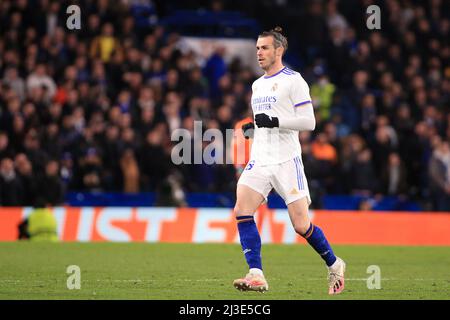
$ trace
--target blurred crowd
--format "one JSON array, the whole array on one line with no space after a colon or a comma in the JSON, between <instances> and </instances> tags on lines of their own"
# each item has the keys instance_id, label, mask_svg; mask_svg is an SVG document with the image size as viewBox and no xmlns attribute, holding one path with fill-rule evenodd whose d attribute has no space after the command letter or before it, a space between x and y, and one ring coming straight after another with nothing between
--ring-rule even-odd
<instances>
[{"instance_id":1,"label":"blurred crowd","mask_svg":"<svg viewBox=\"0 0 450 320\"><path fill-rule=\"evenodd\" d=\"M202 65L194 52L180 49L180 35L164 28L157 22L170 8L157 1L144 0L98 1L1 0L0 9L0 205L32 205L38 197L53 205L62 204L68 191L108 192L157 192L159 205L184 205L183 192L235 192L237 175L233 165L225 164L174 165L171 160L173 130L180 128L192 130L194 120L201 120L205 129L216 128L224 132L250 113L251 83L258 77L237 59L225 64L223 48L218 48ZM290 55L299 65L298 69L310 85L317 122L316 131L300 133L305 168L315 206L319 208L324 194L352 194L373 197L392 195L417 202L426 210L450 210L450 9L447 1L384 1L381 6L382 15L381 30L367 30L365 23L365 8L376 1L315 1L296 4L300 17L289 17L287 11L292 1L276 1L278 11L285 12ZM66 7L77 2L83 10L81 30L67 30ZM217 0L205 5L208 10L241 10L252 16L251 1L241 5ZM261 1L261 17L273 8ZM269 21L262 19L262 26L272 28Z\"/></svg>"}]
</instances>

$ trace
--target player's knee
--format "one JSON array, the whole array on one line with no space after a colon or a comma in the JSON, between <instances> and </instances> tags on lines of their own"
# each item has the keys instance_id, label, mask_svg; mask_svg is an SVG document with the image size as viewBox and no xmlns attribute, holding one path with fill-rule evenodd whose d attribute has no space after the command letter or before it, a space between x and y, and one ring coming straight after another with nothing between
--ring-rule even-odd
<instances>
[{"instance_id":1,"label":"player's knee","mask_svg":"<svg viewBox=\"0 0 450 320\"><path fill-rule=\"evenodd\" d=\"M235 217L243 216L244 215L242 210L238 209L240 208L236 206L235 205L234 212Z\"/></svg>"},{"instance_id":2,"label":"player's knee","mask_svg":"<svg viewBox=\"0 0 450 320\"><path fill-rule=\"evenodd\" d=\"M252 199L242 198L243 197L238 197L234 209L234 213L236 217L241 216L245 216L254 215L259 205L255 202L257 201L252 201Z\"/></svg>"},{"instance_id":3,"label":"player's knee","mask_svg":"<svg viewBox=\"0 0 450 320\"><path fill-rule=\"evenodd\" d=\"M236 217L243 216L253 215L254 213L255 212L251 212L251 210L242 205L241 202L236 202L234 209L234 213Z\"/></svg>"},{"instance_id":4,"label":"player's knee","mask_svg":"<svg viewBox=\"0 0 450 320\"><path fill-rule=\"evenodd\" d=\"M306 221L306 220L304 221L299 221L295 222L293 226L296 233L300 235L301 236L305 235L308 230L308 229L310 225L310 221Z\"/></svg>"}]
</instances>

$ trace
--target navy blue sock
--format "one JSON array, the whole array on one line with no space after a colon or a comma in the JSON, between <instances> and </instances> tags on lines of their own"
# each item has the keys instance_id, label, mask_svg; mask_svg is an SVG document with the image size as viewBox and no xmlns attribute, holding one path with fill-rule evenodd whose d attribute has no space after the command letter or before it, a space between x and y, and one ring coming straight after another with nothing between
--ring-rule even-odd
<instances>
[{"instance_id":1,"label":"navy blue sock","mask_svg":"<svg viewBox=\"0 0 450 320\"><path fill-rule=\"evenodd\" d=\"M236 218L237 220L238 231L239 231L241 245L249 268L257 268L262 270L261 255L261 241L260 236L253 217L254 216L240 216Z\"/></svg>"},{"instance_id":2,"label":"navy blue sock","mask_svg":"<svg viewBox=\"0 0 450 320\"><path fill-rule=\"evenodd\" d=\"M309 228L307 232L303 236L307 241L314 249L318 253L319 253L323 260L326 262L327 266L331 266L336 260L336 257L333 252L331 247L326 238L323 232L319 227L314 225L311 223Z\"/></svg>"}]
</instances>

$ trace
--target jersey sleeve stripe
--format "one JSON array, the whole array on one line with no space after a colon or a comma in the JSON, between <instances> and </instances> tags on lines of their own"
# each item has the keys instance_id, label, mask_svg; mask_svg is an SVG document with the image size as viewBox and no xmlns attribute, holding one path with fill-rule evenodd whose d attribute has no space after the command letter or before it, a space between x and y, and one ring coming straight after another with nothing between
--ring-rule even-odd
<instances>
[{"instance_id":1,"label":"jersey sleeve stripe","mask_svg":"<svg viewBox=\"0 0 450 320\"><path fill-rule=\"evenodd\" d=\"M307 101L301 102L294 105L294 107L296 107L304 105L310 103L312 103L312 101L308 100Z\"/></svg>"}]
</instances>

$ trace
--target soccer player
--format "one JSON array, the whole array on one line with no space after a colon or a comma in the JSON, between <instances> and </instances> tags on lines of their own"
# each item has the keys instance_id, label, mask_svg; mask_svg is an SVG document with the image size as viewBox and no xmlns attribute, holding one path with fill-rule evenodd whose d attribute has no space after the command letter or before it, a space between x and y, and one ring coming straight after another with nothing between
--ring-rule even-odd
<instances>
[{"instance_id":1,"label":"soccer player","mask_svg":"<svg viewBox=\"0 0 450 320\"><path fill-rule=\"evenodd\" d=\"M308 208L311 203L308 186L302 162L298 132L304 130L315 130L315 118L308 85L299 73L283 66L282 57L288 46L287 40L280 27L259 34L256 44L258 64L266 73L253 83L251 103L255 122L243 125L244 134L253 131L253 141L250 160L239 179L237 187L237 200L234 208L241 245L250 271L244 278L236 279L232 284L238 289L265 292L269 287L263 273L261 254L261 239L254 220L254 214L260 205L266 201L269 193L273 188L285 201L291 221L296 232L306 240L325 262L328 269L328 294L337 294L343 292L345 265L344 261L335 255L324 234L318 226L312 224L308 215Z\"/></svg>"}]
</instances>

